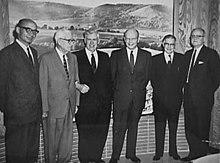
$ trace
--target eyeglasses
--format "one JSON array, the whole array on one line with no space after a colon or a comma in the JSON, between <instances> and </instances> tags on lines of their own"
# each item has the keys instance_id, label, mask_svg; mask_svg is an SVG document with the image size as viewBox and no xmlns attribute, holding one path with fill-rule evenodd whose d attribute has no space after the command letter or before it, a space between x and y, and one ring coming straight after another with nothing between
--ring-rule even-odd
<instances>
[{"instance_id":1,"label":"eyeglasses","mask_svg":"<svg viewBox=\"0 0 220 163\"><path fill-rule=\"evenodd\" d=\"M191 38L201 38L205 36L202 35L191 35Z\"/></svg>"},{"instance_id":2,"label":"eyeglasses","mask_svg":"<svg viewBox=\"0 0 220 163\"><path fill-rule=\"evenodd\" d=\"M32 34L36 35L40 32L36 29L32 29L28 27L18 26L21 28L25 29L26 32L31 35Z\"/></svg>"},{"instance_id":3,"label":"eyeglasses","mask_svg":"<svg viewBox=\"0 0 220 163\"><path fill-rule=\"evenodd\" d=\"M77 41L74 39L69 39L61 38L59 39L64 40L68 42L69 44L74 43Z\"/></svg>"},{"instance_id":4,"label":"eyeglasses","mask_svg":"<svg viewBox=\"0 0 220 163\"><path fill-rule=\"evenodd\" d=\"M164 46L169 46L174 47L175 45L176 44L164 43Z\"/></svg>"}]
</instances>

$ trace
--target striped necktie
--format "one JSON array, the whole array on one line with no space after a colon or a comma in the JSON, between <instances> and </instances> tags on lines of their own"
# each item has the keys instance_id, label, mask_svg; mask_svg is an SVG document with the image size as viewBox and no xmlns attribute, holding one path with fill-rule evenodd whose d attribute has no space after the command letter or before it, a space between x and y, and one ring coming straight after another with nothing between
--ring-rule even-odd
<instances>
[{"instance_id":1,"label":"striped necktie","mask_svg":"<svg viewBox=\"0 0 220 163\"><path fill-rule=\"evenodd\" d=\"M31 48L27 47L28 57L31 62L32 65L34 65L34 64L31 53L30 54L30 49Z\"/></svg>"}]
</instances>

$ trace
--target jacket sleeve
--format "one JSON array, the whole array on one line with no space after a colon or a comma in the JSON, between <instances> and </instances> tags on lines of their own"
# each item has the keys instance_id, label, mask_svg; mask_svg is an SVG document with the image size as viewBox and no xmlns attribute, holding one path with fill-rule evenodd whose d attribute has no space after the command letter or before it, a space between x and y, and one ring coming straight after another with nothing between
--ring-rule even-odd
<instances>
[{"instance_id":1,"label":"jacket sleeve","mask_svg":"<svg viewBox=\"0 0 220 163\"><path fill-rule=\"evenodd\" d=\"M9 76L11 66L10 63L9 55L6 50L2 50L1 52L0 50L0 111L5 112L6 110L5 106L6 108L7 94L6 90L7 86L7 83Z\"/></svg>"},{"instance_id":2,"label":"jacket sleeve","mask_svg":"<svg viewBox=\"0 0 220 163\"><path fill-rule=\"evenodd\" d=\"M46 62L44 57L40 57L39 62L39 81L41 92L42 98L42 102L43 112L47 112L49 111L48 102L48 69L47 62Z\"/></svg>"},{"instance_id":3,"label":"jacket sleeve","mask_svg":"<svg viewBox=\"0 0 220 163\"><path fill-rule=\"evenodd\" d=\"M79 82L80 83L78 71L78 64L76 56L74 54L74 62L75 68L74 66L75 70L75 82ZM76 90L76 106L79 106L80 102L80 92L77 88Z\"/></svg>"}]
</instances>

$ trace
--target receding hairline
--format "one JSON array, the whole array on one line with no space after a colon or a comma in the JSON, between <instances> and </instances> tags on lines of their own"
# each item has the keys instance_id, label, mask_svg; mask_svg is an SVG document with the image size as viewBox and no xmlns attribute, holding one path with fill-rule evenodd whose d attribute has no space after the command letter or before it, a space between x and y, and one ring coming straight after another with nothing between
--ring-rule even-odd
<instances>
[{"instance_id":1,"label":"receding hairline","mask_svg":"<svg viewBox=\"0 0 220 163\"><path fill-rule=\"evenodd\" d=\"M205 35L205 30L203 28L199 27L196 28L194 28L191 32L191 36L194 31L198 31L202 32L203 35Z\"/></svg>"},{"instance_id":2,"label":"receding hairline","mask_svg":"<svg viewBox=\"0 0 220 163\"><path fill-rule=\"evenodd\" d=\"M35 24L36 28L37 26L36 22L31 19L27 18L23 18L25 19L20 19L16 26L22 26L26 24L31 23Z\"/></svg>"},{"instance_id":3,"label":"receding hairline","mask_svg":"<svg viewBox=\"0 0 220 163\"><path fill-rule=\"evenodd\" d=\"M124 33L124 38L126 38L126 34L129 32L136 32L137 38L139 37L139 31L138 30L134 28L129 28L131 29L127 29Z\"/></svg>"},{"instance_id":4,"label":"receding hairline","mask_svg":"<svg viewBox=\"0 0 220 163\"><path fill-rule=\"evenodd\" d=\"M61 30L57 30L54 34L54 40L56 41L61 38L64 38L69 35L72 36L72 34L70 30L64 29L59 29Z\"/></svg>"}]
</instances>

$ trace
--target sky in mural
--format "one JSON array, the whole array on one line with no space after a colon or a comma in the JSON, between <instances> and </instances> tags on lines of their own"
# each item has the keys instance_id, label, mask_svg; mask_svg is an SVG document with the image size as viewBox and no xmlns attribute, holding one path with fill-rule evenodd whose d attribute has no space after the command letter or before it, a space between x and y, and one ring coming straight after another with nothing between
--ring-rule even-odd
<instances>
[{"instance_id":1,"label":"sky in mural","mask_svg":"<svg viewBox=\"0 0 220 163\"><path fill-rule=\"evenodd\" d=\"M61 0L63 1L57 0L21 0L24 1L38 1L54 2L68 4L78 6L82 6L93 7L104 4L108 3L112 4L121 3L125 3L142 4L163 4L172 7L172 4L173 0L142 0Z\"/></svg>"}]
</instances>

